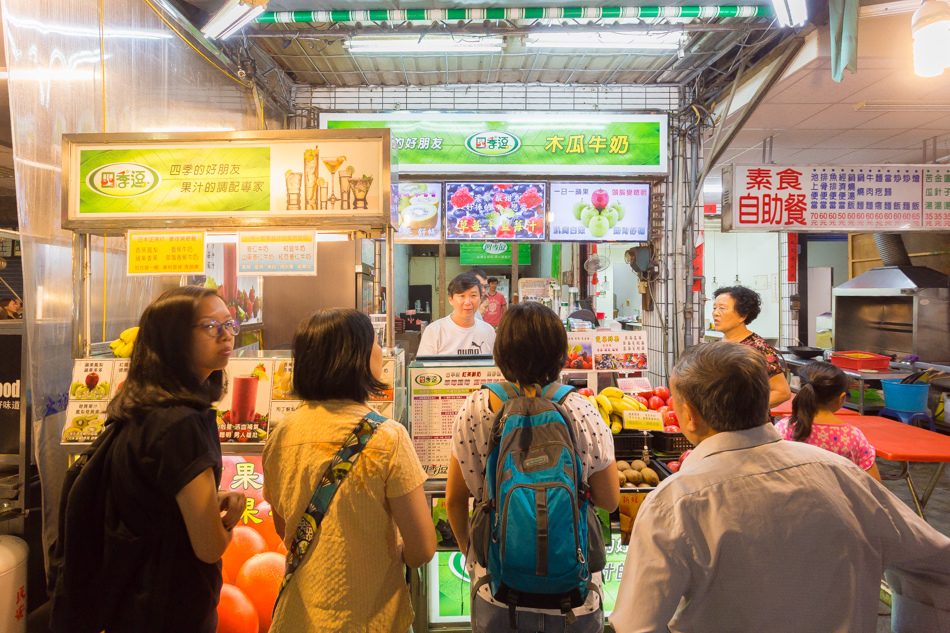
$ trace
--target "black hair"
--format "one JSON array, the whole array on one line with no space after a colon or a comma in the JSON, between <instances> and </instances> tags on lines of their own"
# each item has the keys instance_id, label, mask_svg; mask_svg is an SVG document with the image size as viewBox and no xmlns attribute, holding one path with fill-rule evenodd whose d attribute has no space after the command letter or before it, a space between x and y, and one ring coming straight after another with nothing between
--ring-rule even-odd
<instances>
[{"instance_id":1,"label":"black hair","mask_svg":"<svg viewBox=\"0 0 950 633\"><path fill-rule=\"evenodd\" d=\"M730 342L717 342L697 345L687 349L680 357L673 370L672 383L679 399L692 407L709 427L718 432L745 430L761 426L769 421L769 405L770 389L765 356L758 351L748 346Z\"/></svg>"},{"instance_id":2,"label":"black hair","mask_svg":"<svg viewBox=\"0 0 950 633\"><path fill-rule=\"evenodd\" d=\"M513 305L504 312L497 328L493 351L495 361L505 378L522 386L531 385L545 386L556 381L567 360L567 335L560 318L549 308L537 302L525 302Z\"/></svg>"},{"instance_id":3,"label":"black hair","mask_svg":"<svg viewBox=\"0 0 950 633\"><path fill-rule=\"evenodd\" d=\"M447 295L451 297L457 294L461 294L473 288L478 288L481 295L481 284L471 271L459 275L452 279L447 288Z\"/></svg>"},{"instance_id":4,"label":"black hair","mask_svg":"<svg viewBox=\"0 0 950 633\"><path fill-rule=\"evenodd\" d=\"M792 414L789 421L794 430L793 440L803 441L810 437L815 416L822 410L833 411L839 397L850 389L851 380L839 367L827 362L813 362L800 368L797 373L801 379L801 386L798 394L792 402Z\"/></svg>"},{"instance_id":5,"label":"black hair","mask_svg":"<svg viewBox=\"0 0 950 633\"><path fill-rule=\"evenodd\" d=\"M7 308L5 307L16 300L12 297L3 297L1 298L0 299L0 309Z\"/></svg>"},{"instance_id":6,"label":"black hair","mask_svg":"<svg viewBox=\"0 0 950 633\"><path fill-rule=\"evenodd\" d=\"M479 277L484 278L488 277L487 273L481 268L473 268L466 272Z\"/></svg>"},{"instance_id":7,"label":"black hair","mask_svg":"<svg viewBox=\"0 0 950 633\"><path fill-rule=\"evenodd\" d=\"M388 386L373 376L370 365L375 339L375 333L370 319L365 313L353 309L335 308L318 311L300 323L294 336L292 345L294 361L293 390L299 399L309 401L319 401L335 399L345 399L363 403L372 395L379 392Z\"/></svg>"},{"instance_id":8,"label":"black hair","mask_svg":"<svg viewBox=\"0 0 950 633\"><path fill-rule=\"evenodd\" d=\"M203 384L191 368L193 364L191 338L202 300L213 296L224 301L214 289L192 286L185 286L168 290L146 307L140 319L126 380L107 407L108 418L130 419L143 418L151 409L183 405L199 409L207 408L224 394L225 378L223 370L215 370Z\"/></svg>"},{"instance_id":9,"label":"black hair","mask_svg":"<svg viewBox=\"0 0 950 633\"><path fill-rule=\"evenodd\" d=\"M743 286L739 285L735 286L721 287L714 291L714 298L726 293L734 299L734 311L744 318L745 326L754 321L759 315L761 311L761 300L760 295L753 290Z\"/></svg>"},{"instance_id":10,"label":"black hair","mask_svg":"<svg viewBox=\"0 0 950 633\"><path fill-rule=\"evenodd\" d=\"M489 284L494 283L498 283L498 279L495 277L490 277L487 279L487 283Z\"/></svg>"}]
</instances>

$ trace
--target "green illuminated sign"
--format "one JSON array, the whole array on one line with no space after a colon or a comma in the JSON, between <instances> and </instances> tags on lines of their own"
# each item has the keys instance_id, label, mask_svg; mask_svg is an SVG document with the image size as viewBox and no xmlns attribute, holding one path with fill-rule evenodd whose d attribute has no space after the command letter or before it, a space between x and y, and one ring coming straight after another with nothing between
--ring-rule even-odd
<instances>
[{"instance_id":1,"label":"green illuminated sign","mask_svg":"<svg viewBox=\"0 0 950 633\"><path fill-rule=\"evenodd\" d=\"M460 265L467 266L492 265L511 265L512 256L511 251L511 242L460 242ZM530 244L518 244L518 253L519 265L530 265L531 259Z\"/></svg>"}]
</instances>

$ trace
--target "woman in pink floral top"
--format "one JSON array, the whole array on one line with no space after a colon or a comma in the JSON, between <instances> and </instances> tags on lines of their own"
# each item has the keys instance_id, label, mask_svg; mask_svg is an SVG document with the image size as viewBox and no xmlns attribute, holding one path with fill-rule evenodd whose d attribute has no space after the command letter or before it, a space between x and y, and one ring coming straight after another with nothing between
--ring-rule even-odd
<instances>
[{"instance_id":1,"label":"woman in pink floral top","mask_svg":"<svg viewBox=\"0 0 950 633\"><path fill-rule=\"evenodd\" d=\"M842 456L852 461L880 482L880 475L875 462L875 450L868 442L862 431L835 416L834 412L841 408L847 395L851 380L837 367L827 362L815 362L800 368L801 388L798 395L792 403L792 416L779 421L775 426L785 439L809 443Z\"/></svg>"}]
</instances>

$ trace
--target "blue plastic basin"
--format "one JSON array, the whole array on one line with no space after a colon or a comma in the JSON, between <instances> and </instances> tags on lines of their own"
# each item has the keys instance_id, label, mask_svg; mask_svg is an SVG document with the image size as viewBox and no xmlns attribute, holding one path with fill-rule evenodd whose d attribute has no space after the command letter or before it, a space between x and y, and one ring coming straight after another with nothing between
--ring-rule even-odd
<instances>
[{"instance_id":1,"label":"blue plastic basin","mask_svg":"<svg viewBox=\"0 0 950 633\"><path fill-rule=\"evenodd\" d=\"M890 409L897 411L916 412L926 412L929 389L929 384L925 383L917 384L900 384L899 380L881 380L883 386L885 406Z\"/></svg>"}]
</instances>

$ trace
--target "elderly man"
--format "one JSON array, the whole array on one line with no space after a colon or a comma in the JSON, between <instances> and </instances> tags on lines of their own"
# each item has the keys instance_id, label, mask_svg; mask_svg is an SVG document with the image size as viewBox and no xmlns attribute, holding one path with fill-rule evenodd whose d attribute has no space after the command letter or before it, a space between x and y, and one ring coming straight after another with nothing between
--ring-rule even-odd
<instances>
[{"instance_id":1,"label":"elderly man","mask_svg":"<svg viewBox=\"0 0 950 633\"><path fill-rule=\"evenodd\" d=\"M734 343L700 345L686 351L675 368L671 380L673 404L684 433L696 447L676 475L666 480L643 502L636 520L611 623L618 633L674 632L864 633L876 631L881 576L884 571L894 593L892 628L899 633L950 632L950 540L928 525L898 499L849 460L808 444L784 441L768 421L769 384L764 357L754 349Z\"/></svg>"}]
</instances>

